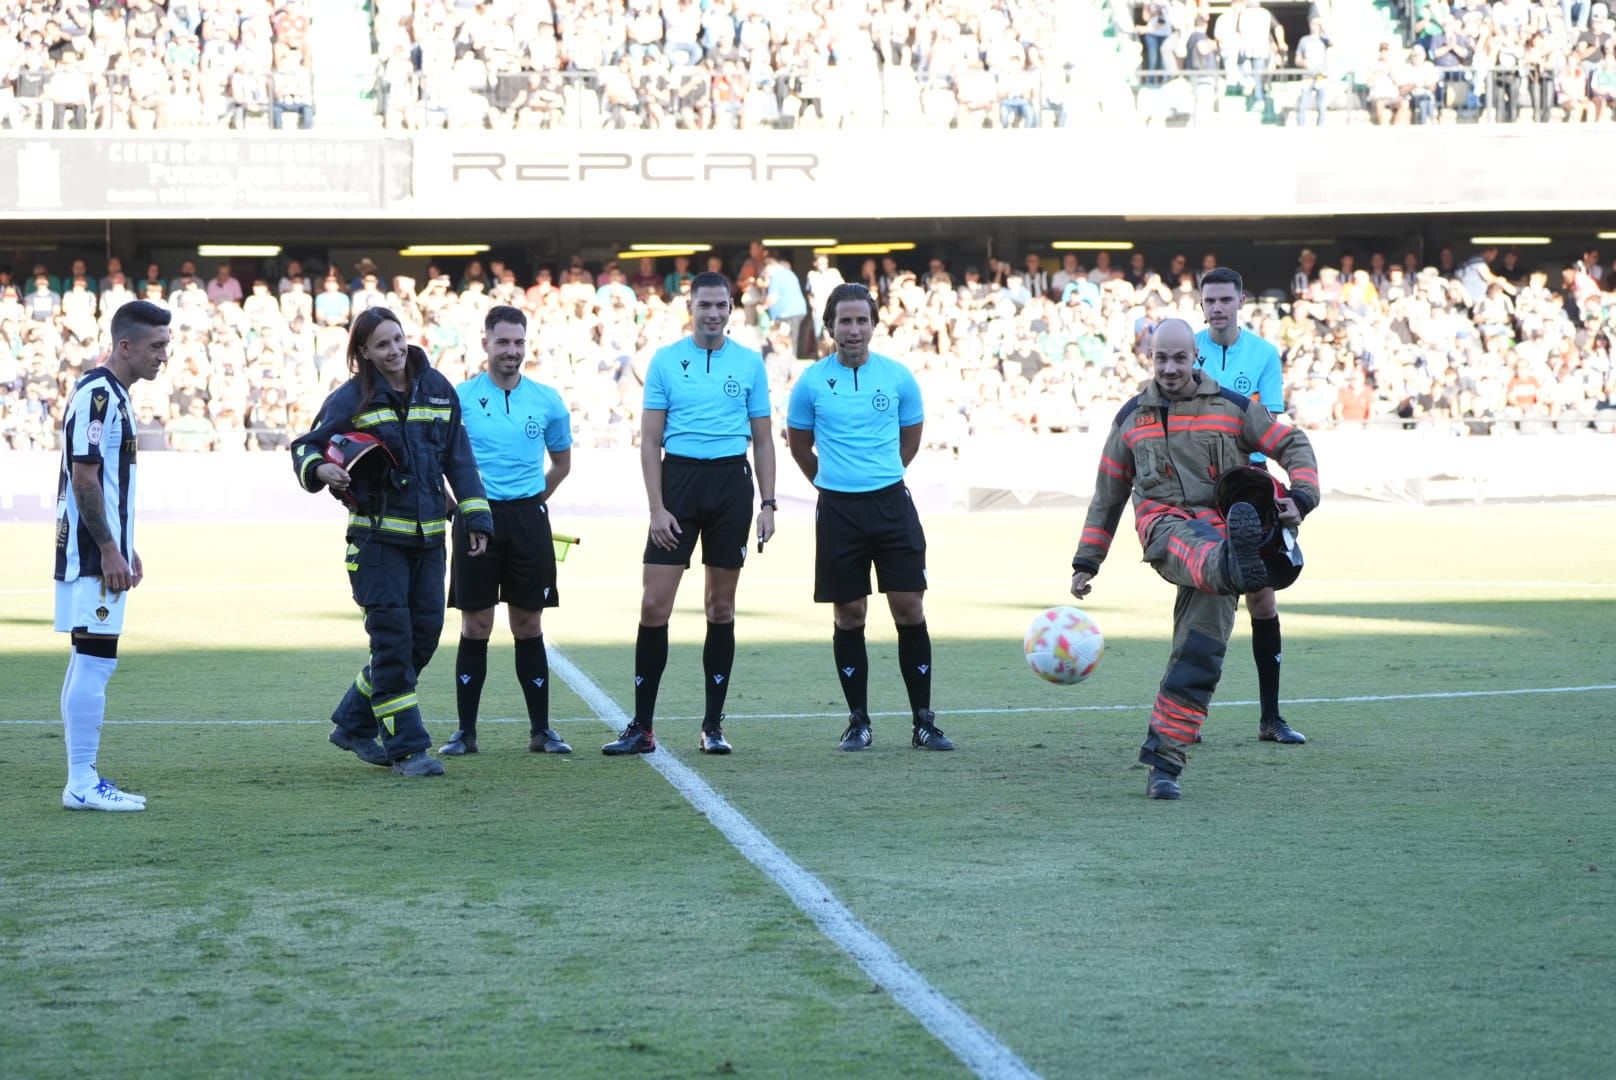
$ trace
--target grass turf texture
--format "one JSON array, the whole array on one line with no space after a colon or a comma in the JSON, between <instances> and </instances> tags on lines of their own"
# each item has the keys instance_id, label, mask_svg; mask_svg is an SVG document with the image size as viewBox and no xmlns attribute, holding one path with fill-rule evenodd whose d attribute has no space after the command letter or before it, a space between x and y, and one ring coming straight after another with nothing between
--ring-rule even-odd
<instances>
[{"instance_id":1,"label":"grass turf texture","mask_svg":"<svg viewBox=\"0 0 1616 1080\"><path fill-rule=\"evenodd\" d=\"M1050 688L1024 671L1018 640L1035 610L1063 600L1076 516L1039 513L929 520L938 720L962 748L946 755L911 752L902 717L877 717L873 751L853 756L832 749L845 718L830 663L828 610L810 603L811 523L787 512L781 534L742 576L729 758L699 757L700 581L687 580L674 620L658 735L930 980L1046 1076L1239 1073L1358 1075L1591 1075L1606 1071L1616 1040L1600 1020L1616 1003L1616 858L1607 726L1616 692L1291 704L1286 714L1312 741L1300 749L1257 743L1255 706L1216 704L1178 804L1147 803L1133 758L1165 656L1172 595L1123 536L1086 606L1108 635L1098 674L1080 688ZM556 1075L946 1075L963 1069L643 763L599 756L609 730L557 682L552 715L578 752L570 758L529 755L507 631L495 634L479 757L452 761L444 781L400 780L326 746L324 717L363 659L359 619L344 591L339 525L327 527L145 526L146 583L134 596L101 752L106 771L152 799L145 815L74 815L57 807L64 762L56 709L66 644L50 632L49 527L0 527L0 720L8 846L0 888L0 1054L14 1076L93 1071L173 1075L551 1072ZM1488 691L1615 682L1616 600L1609 549L1616 507L1572 506L1416 510L1335 506L1307 526L1308 573L1282 597L1288 699ZM638 594L639 522L583 520L546 635L626 705ZM903 709L891 623L876 599L871 621L872 709ZM422 689L430 729L440 742L452 729L454 616ZM1241 615L1219 701L1256 697L1245 615Z\"/></svg>"}]
</instances>

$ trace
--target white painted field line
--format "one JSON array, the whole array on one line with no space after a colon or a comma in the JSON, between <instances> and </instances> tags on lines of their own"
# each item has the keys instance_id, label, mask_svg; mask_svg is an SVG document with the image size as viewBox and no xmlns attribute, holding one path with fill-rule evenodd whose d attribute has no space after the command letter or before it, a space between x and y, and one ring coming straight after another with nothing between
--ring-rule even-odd
<instances>
[{"instance_id":1,"label":"white painted field line","mask_svg":"<svg viewBox=\"0 0 1616 1080\"><path fill-rule=\"evenodd\" d=\"M1594 684L1586 686L1519 688L1467 691L1443 691L1397 694L1284 699L1283 704L1340 704L1501 697L1553 694L1616 692L1616 684ZM267 726L330 723L326 719L220 718L193 717L180 718L115 719L111 722L124 725L165 726ZM1108 704L1094 705L949 708L946 715L967 716L1091 712L1147 711L1151 705ZM803 712L793 713L728 714L729 720L792 720L811 719L846 720L842 712ZM60 719L0 718L0 726L57 725ZM1212 708L1248 707L1261 704L1255 700L1213 700ZM527 717L479 718L479 724L529 724ZM552 717L551 724L595 723L599 717ZM664 717L666 722L695 722L703 717L693 715ZM872 718L910 716L907 711L871 712Z\"/></svg>"},{"instance_id":2,"label":"white painted field line","mask_svg":"<svg viewBox=\"0 0 1616 1080\"><path fill-rule=\"evenodd\" d=\"M830 940L855 960L861 969L918 1020L978 1077L1037 1077L1034 1071L985 1027L939 991L837 899L826 884L800 866L703 779L663 746L645 758L752 863L776 883ZM558 649L548 648L550 668L614 730L627 725L630 719L610 696Z\"/></svg>"}]
</instances>

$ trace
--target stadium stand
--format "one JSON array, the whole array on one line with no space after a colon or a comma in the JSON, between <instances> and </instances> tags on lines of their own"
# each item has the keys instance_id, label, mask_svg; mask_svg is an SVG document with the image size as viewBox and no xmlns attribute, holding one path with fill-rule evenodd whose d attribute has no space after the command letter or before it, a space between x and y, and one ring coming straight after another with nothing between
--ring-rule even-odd
<instances>
[{"instance_id":1,"label":"stadium stand","mask_svg":"<svg viewBox=\"0 0 1616 1080\"><path fill-rule=\"evenodd\" d=\"M837 5L763 4L745 0L586 0L551 3L360 0L292 0L26 0L0 9L0 128L132 130L254 125L406 129L695 129L895 126L952 128L1065 126L1085 117L1163 125L1349 122L1602 123L1616 119L1616 43L1608 2L1460 1L1453 5L1414 0L1406 12L1355 0L1313 6L1318 17L1289 31L1261 4L1235 0L1225 8L1170 0L1145 3L918 0L867 0Z\"/></svg>"},{"instance_id":2,"label":"stadium stand","mask_svg":"<svg viewBox=\"0 0 1616 1080\"><path fill-rule=\"evenodd\" d=\"M67 390L98 354L111 311L129 298L160 299L175 312L172 359L160 378L135 389L142 450L277 450L310 424L319 400L346 375L344 349L352 314L378 303L392 307L452 381L476 369L482 315L491 303L517 303L531 315L529 373L558 387L574 409L577 442L587 446L630 445L637 436L641 378L655 348L689 330L677 272L668 259L630 275L611 263L592 273L579 258L520 281L513 267L472 260L456 280L438 271L383 282L368 259L347 276L307 277L299 263L242 283L224 267L146 267L133 282L115 261L98 278L84 259L74 259L59 278L42 262L23 275L0 268L0 444L15 449L54 449ZM1346 254L1327 266L1303 251L1290 295L1268 292L1247 310L1248 325L1283 348L1288 409L1303 426L1369 425L1473 435L1616 429L1616 279L1590 250L1552 275L1522 270L1515 252L1494 253L1492 282L1475 257L1443 270L1374 254L1364 266ZM1148 372L1140 349L1154 323L1175 315L1200 323L1188 259L1174 254L1159 272L1137 251L1128 266L1084 265L1072 254L1051 273L1030 255L1019 267L995 259L983 270L931 260L922 272L870 258L858 272L881 292L883 329L875 347L910 362L926 393L929 441L957 450L967 437L986 433L1074 431L1105 424ZM755 246L741 267L733 336L765 352L777 404L816 344L769 320L762 249ZM812 303L842 279L827 263L805 277Z\"/></svg>"}]
</instances>

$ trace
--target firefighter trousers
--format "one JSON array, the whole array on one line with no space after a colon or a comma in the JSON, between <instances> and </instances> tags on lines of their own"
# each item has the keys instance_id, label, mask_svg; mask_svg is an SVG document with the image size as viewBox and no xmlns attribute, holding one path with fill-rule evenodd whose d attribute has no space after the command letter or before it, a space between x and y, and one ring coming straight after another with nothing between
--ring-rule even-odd
<instances>
[{"instance_id":1,"label":"firefighter trousers","mask_svg":"<svg viewBox=\"0 0 1616 1080\"><path fill-rule=\"evenodd\" d=\"M1140 752L1140 760L1177 776L1185 763L1187 747L1196 741L1218 684L1241 593L1233 568L1233 559L1221 518L1210 510L1199 517L1163 519L1152 528L1145 556L1160 576L1178 587L1175 601L1172 652L1154 702L1147 739Z\"/></svg>"},{"instance_id":2,"label":"firefighter trousers","mask_svg":"<svg viewBox=\"0 0 1616 1080\"><path fill-rule=\"evenodd\" d=\"M348 566L354 599L364 611L366 629L370 642L370 661L351 684L332 715L333 723L364 740L380 734L389 757L396 761L432 745L423 723L417 696L417 680L437 649L445 617L445 549L442 545L425 548L408 547L375 540L349 545Z\"/></svg>"}]
</instances>

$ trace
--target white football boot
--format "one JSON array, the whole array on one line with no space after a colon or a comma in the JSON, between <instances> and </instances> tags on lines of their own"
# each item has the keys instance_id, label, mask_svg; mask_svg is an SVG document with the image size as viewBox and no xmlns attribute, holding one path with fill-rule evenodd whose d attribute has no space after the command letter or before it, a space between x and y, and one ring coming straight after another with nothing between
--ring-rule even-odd
<instances>
[{"instance_id":1,"label":"white football boot","mask_svg":"<svg viewBox=\"0 0 1616 1080\"><path fill-rule=\"evenodd\" d=\"M119 812L143 811L146 807L144 802L121 791L105 780L100 780L95 786L82 792L74 792L70 786L63 788L62 801L64 808L71 810L95 810Z\"/></svg>"}]
</instances>

